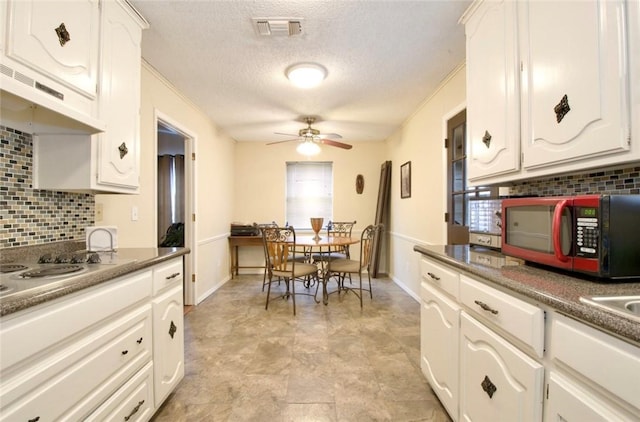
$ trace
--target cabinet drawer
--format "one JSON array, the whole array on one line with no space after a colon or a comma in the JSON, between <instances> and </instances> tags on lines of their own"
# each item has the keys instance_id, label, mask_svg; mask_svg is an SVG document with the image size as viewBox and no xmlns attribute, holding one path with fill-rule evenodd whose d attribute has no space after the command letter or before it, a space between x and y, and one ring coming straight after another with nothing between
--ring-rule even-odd
<instances>
[{"instance_id":1,"label":"cabinet drawer","mask_svg":"<svg viewBox=\"0 0 640 422\"><path fill-rule=\"evenodd\" d=\"M640 348L634 346L607 334L565 317L554 315L551 338L551 353L555 362L567 367L640 410L640 394L638 394L638 380L640 380Z\"/></svg>"},{"instance_id":2,"label":"cabinet drawer","mask_svg":"<svg viewBox=\"0 0 640 422\"><path fill-rule=\"evenodd\" d=\"M469 421L540 421L542 417L544 367L470 316L462 312L461 317L460 384L460 420Z\"/></svg>"},{"instance_id":3,"label":"cabinet drawer","mask_svg":"<svg viewBox=\"0 0 640 422\"><path fill-rule=\"evenodd\" d=\"M101 403L127 379L152 358L152 314L150 305L146 304L137 310L83 338L66 348L34 364L31 370L18 373L9 379L3 379L0 391L0 401L3 407L1 420L56 420L60 418L77 421Z\"/></svg>"},{"instance_id":4,"label":"cabinet drawer","mask_svg":"<svg viewBox=\"0 0 640 422\"><path fill-rule=\"evenodd\" d=\"M464 275L460 275L460 301L475 315L482 320L497 327L522 342L523 346L533 351L538 357L542 358L544 349L544 314L543 310Z\"/></svg>"},{"instance_id":5,"label":"cabinet drawer","mask_svg":"<svg viewBox=\"0 0 640 422\"><path fill-rule=\"evenodd\" d=\"M183 258L177 258L164 264L160 264L154 268L153 277L153 296L157 295L160 292L175 285L182 284L183 280Z\"/></svg>"},{"instance_id":6,"label":"cabinet drawer","mask_svg":"<svg viewBox=\"0 0 640 422\"><path fill-rule=\"evenodd\" d=\"M421 276L430 283L438 287L451 296L457 299L459 296L459 273L455 270L446 266L438 264L430 260L423 258L421 261Z\"/></svg>"},{"instance_id":7,"label":"cabinet drawer","mask_svg":"<svg viewBox=\"0 0 640 422\"><path fill-rule=\"evenodd\" d=\"M46 349L51 347L60 346L93 325L108 318L149 297L151 293L151 270L132 275L128 275L114 280L76 295L69 295L33 310L28 310L12 318L2 318L0 329L0 342L2 349L0 356L0 374L5 378L14 368L10 368L22 361L27 362ZM49 349L47 355L53 352Z\"/></svg>"},{"instance_id":8,"label":"cabinet drawer","mask_svg":"<svg viewBox=\"0 0 640 422\"><path fill-rule=\"evenodd\" d=\"M133 422L146 421L150 419L153 414L152 397L152 363L150 362L111 397L98 409L84 421L89 422L126 421Z\"/></svg>"}]
</instances>

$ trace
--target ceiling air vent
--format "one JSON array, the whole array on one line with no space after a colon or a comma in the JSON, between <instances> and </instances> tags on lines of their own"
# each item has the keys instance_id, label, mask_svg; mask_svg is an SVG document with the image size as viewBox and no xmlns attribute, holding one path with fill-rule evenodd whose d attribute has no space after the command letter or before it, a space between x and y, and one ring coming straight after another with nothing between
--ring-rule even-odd
<instances>
[{"instance_id":1,"label":"ceiling air vent","mask_svg":"<svg viewBox=\"0 0 640 422\"><path fill-rule=\"evenodd\" d=\"M302 34L302 23L303 19L299 18L253 18L254 26L258 35L267 36L292 36Z\"/></svg>"}]
</instances>

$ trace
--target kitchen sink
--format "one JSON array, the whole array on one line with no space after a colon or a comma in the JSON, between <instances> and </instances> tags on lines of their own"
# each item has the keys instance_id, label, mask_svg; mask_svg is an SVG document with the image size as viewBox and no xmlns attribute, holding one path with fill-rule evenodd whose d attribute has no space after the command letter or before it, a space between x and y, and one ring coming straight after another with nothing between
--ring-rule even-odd
<instances>
[{"instance_id":1,"label":"kitchen sink","mask_svg":"<svg viewBox=\"0 0 640 422\"><path fill-rule=\"evenodd\" d=\"M630 317L640 322L640 295L634 295L632 296L598 296L580 297L581 302L598 307L623 316Z\"/></svg>"}]
</instances>

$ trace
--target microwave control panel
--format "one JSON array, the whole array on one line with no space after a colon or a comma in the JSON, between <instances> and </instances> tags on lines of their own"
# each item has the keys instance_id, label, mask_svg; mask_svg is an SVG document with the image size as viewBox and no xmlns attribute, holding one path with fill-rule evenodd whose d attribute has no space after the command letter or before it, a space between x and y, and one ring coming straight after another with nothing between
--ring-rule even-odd
<instances>
[{"instance_id":1,"label":"microwave control panel","mask_svg":"<svg viewBox=\"0 0 640 422\"><path fill-rule=\"evenodd\" d=\"M576 236L575 240L576 244L576 255L581 257L590 258L595 258L598 256L599 234L599 215L597 207L575 207L576 223Z\"/></svg>"}]
</instances>

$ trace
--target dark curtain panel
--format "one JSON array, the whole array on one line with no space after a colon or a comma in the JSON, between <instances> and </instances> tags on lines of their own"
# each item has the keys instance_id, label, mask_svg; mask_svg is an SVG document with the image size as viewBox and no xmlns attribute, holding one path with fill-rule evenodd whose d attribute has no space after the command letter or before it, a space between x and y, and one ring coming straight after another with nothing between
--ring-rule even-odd
<instances>
[{"instance_id":1,"label":"dark curtain panel","mask_svg":"<svg viewBox=\"0 0 640 422\"><path fill-rule=\"evenodd\" d=\"M177 155L174 157L175 163L174 169L175 189L174 206L175 212L174 219L174 223L180 222L185 223L185 206L184 202L185 184L185 155Z\"/></svg>"},{"instance_id":2,"label":"dark curtain panel","mask_svg":"<svg viewBox=\"0 0 640 422\"><path fill-rule=\"evenodd\" d=\"M167 230L172 223L172 188L171 190L174 157L169 155L158 156L158 228L158 243L162 242Z\"/></svg>"}]
</instances>

